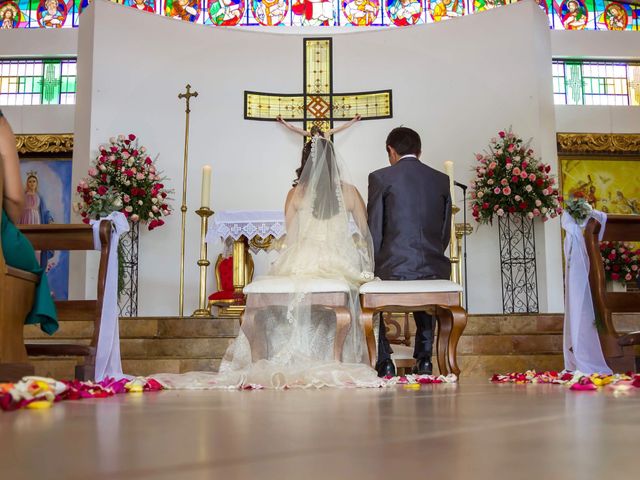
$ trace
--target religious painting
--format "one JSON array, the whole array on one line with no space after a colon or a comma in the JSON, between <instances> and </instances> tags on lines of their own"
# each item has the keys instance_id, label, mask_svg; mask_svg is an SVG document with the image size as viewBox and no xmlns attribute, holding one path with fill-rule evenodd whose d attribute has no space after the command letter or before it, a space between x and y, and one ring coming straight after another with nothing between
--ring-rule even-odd
<instances>
[{"instance_id":1,"label":"religious painting","mask_svg":"<svg viewBox=\"0 0 640 480\"><path fill-rule=\"evenodd\" d=\"M50 157L46 158L23 156L20 163L20 168L25 194L25 208L19 222L21 224L42 224L57 223L66 224L70 223L71 205L71 178L72 170L71 159ZM43 251L38 253L41 266L49 273L49 283L54 299L59 300L66 300L68 296L69 262L69 251Z\"/></svg>"},{"instance_id":2,"label":"religious painting","mask_svg":"<svg viewBox=\"0 0 640 480\"><path fill-rule=\"evenodd\" d=\"M386 0L386 8L388 16L395 26L407 26L419 23L423 11L422 0Z\"/></svg>"},{"instance_id":3,"label":"religious painting","mask_svg":"<svg viewBox=\"0 0 640 480\"><path fill-rule=\"evenodd\" d=\"M267 26L274 26L281 25L287 14L288 10L288 0L252 0L252 13L255 19L260 25Z\"/></svg>"},{"instance_id":4,"label":"religious painting","mask_svg":"<svg viewBox=\"0 0 640 480\"><path fill-rule=\"evenodd\" d=\"M612 2L607 4L598 21L599 26L604 25L609 30L626 30L629 23L629 16L630 12L626 10L631 7L615 2Z\"/></svg>"},{"instance_id":5,"label":"religious painting","mask_svg":"<svg viewBox=\"0 0 640 480\"><path fill-rule=\"evenodd\" d=\"M566 30L582 30L586 27L589 17L589 13L583 0L564 0L561 5L561 12L562 24Z\"/></svg>"},{"instance_id":6,"label":"religious painting","mask_svg":"<svg viewBox=\"0 0 640 480\"><path fill-rule=\"evenodd\" d=\"M349 24L355 26L368 26L374 23L378 15L380 7L379 0L343 0L342 5L344 14L348 23Z\"/></svg>"},{"instance_id":7,"label":"religious painting","mask_svg":"<svg viewBox=\"0 0 640 480\"><path fill-rule=\"evenodd\" d=\"M293 24L303 26L329 26L335 24L335 20L334 4L333 0L293 0L292 5L292 11L294 15Z\"/></svg>"},{"instance_id":8,"label":"religious painting","mask_svg":"<svg viewBox=\"0 0 640 480\"><path fill-rule=\"evenodd\" d=\"M640 159L614 158L594 155L594 156L575 158L561 158L562 193L565 198L576 197L584 198L595 208L607 213L640 215Z\"/></svg>"},{"instance_id":9,"label":"religious painting","mask_svg":"<svg viewBox=\"0 0 640 480\"><path fill-rule=\"evenodd\" d=\"M465 5L464 0L429 0L429 13L434 22L438 22L462 16L465 14Z\"/></svg>"},{"instance_id":10,"label":"religious painting","mask_svg":"<svg viewBox=\"0 0 640 480\"><path fill-rule=\"evenodd\" d=\"M24 16L16 3L12 1L8 1L0 3L0 19L2 22L0 29L13 29L22 26L26 23Z\"/></svg>"},{"instance_id":11,"label":"religious painting","mask_svg":"<svg viewBox=\"0 0 640 480\"><path fill-rule=\"evenodd\" d=\"M549 13L549 8L548 1L550 0L537 0L537 2L540 8L548 15Z\"/></svg>"},{"instance_id":12,"label":"religious painting","mask_svg":"<svg viewBox=\"0 0 640 480\"><path fill-rule=\"evenodd\" d=\"M209 19L213 25L222 26L237 26L244 16L246 5L245 0L208 0L207 9ZM207 20L205 23L209 23Z\"/></svg>"},{"instance_id":13,"label":"religious painting","mask_svg":"<svg viewBox=\"0 0 640 480\"><path fill-rule=\"evenodd\" d=\"M201 6L199 0L165 0L165 15L172 18L190 22L196 22L200 16Z\"/></svg>"},{"instance_id":14,"label":"religious painting","mask_svg":"<svg viewBox=\"0 0 640 480\"><path fill-rule=\"evenodd\" d=\"M487 10L506 5L508 1L504 0L474 0L474 11L478 12Z\"/></svg>"},{"instance_id":15,"label":"religious painting","mask_svg":"<svg viewBox=\"0 0 640 480\"><path fill-rule=\"evenodd\" d=\"M155 13L156 4L154 0L125 0L127 5L137 10L151 13Z\"/></svg>"},{"instance_id":16,"label":"religious painting","mask_svg":"<svg viewBox=\"0 0 640 480\"><path fill-rule=\"evenodd\" d=\"M64 24L68 13L66 4L61 0L41 0L37 12L37 19L40 26L44 28L61 28Z\"/></svg>"}]
</instances>

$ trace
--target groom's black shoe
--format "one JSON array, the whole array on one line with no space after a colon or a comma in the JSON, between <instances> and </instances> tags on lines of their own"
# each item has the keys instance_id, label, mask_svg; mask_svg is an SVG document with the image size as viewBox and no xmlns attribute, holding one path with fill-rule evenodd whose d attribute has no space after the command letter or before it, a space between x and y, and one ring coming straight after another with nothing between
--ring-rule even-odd
<instances>
[{"instance_id":1,"label":"groom's black shoe","mask_svg":"<svg viewBox=\"0 0 640 480\"><path fill-rule=\"evenodd\" d=\"M379 377L384 377L389 376L393 377L396 376L396 370L393 362L390 358L380 362L376 365L376 369Z\"/></svg>"},{"instance_id":2,"label":"groom's black shoe","mask_svg":"<svg viewBox=\"0 0 640 480\"><path fill-rule=\"evenodd\" d=\"M433 368L431 360L428 358L420 358L416 360L416 365L413 367L412 372L413 374L422 375L432 375Z\"/></svg>"}]
</instances>

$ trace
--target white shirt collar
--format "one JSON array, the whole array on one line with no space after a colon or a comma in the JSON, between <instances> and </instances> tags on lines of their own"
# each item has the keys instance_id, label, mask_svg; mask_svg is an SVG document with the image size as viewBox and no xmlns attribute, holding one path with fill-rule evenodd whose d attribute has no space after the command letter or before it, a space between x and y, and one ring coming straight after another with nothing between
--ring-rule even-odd
<instances>
[{"instance_id":1,"label":"white shirt collar","mask_svg":"<svg viewBox=\"0 0 640 480\"><path fill-rule=\"evenodd\" d=\"M399 158L398 161L403 159L406 158L410 158L412 157L417 159L417 156L414 154L408 154L406 155L405 155Z\"/></svg>"}]
</instances>

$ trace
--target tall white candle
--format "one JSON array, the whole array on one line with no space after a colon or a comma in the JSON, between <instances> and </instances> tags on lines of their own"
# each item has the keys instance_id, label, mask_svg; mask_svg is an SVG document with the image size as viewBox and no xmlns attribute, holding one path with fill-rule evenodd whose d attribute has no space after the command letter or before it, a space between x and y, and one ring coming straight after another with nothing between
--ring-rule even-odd
<instances>
[{"instance_id":1,"label":"tall white candle","mask_svg":"<svg viewBox=\"0 0 640 480\"><path fill-rule=\"evenodd\" d=\"M451 197L452 205L455 205L455 201L454 178L454 164L453 162L448 160L444 162L444 165L445 173L449 176L450 186Z\"/></svg>"},{"instance_id":2,"label":"tall white candle","mask_svg":"<svg viewBox=\"0 0 640 480\"><path fill-rule=\"evenodd\" d=\"M211 180L211 175L212 169L210 165L205 165L202 170L202 179L201 202L201 206L209 208L210 204Z\"/></svg>"}]
</instances>

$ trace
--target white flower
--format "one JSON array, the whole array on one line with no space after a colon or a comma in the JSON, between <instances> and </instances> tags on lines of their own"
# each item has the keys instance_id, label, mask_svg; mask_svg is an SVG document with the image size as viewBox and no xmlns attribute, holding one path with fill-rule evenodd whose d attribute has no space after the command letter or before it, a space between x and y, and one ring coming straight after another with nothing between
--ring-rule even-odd
<instances>
[{"instance_id":1,"label":"white flower","mask_svg":"<svg viewBox=\"0 0 640 480\"><path fill-rule=\"evenodd\" d=\"M131 213L133 211L133 207L131 206L127 206L126 208L125 206L125 211L129 213Z\"/></svg>"},{"instance_id":2,"label":"white flower","mask_svg":"<svg viewBox=\"0 0 640 480\"><path fill-rule=\"evenodd\" d=\"M128 180L127 179L124 183L126 186L130 186L131 184L132 183Z\"/></svg>"},{"instance_id":3,"label":"white flower","mask_svg":"<svg viewBox=\"0 0 640 480\"><path fill-rule=\"evenodd\" d=\"M98 167L100 171L105 172L106 170L106 166L104 164L100 164L100 166Z\"/></svg>"},{"instance_id":4,"label":"white flower","mask_svg":"<svg viewBox=\"0 0 640 480\"><path fill-rule=\"evenodd\" d=\"M507 163L505 166L505 167L507 170L511 170L513 167L514 166L510 163Z\"/></svg>"},{"instance_id":5,"label":"white flower","mask_svg":"<svg viewBox=\"0 0 640 480\"><path fill-rule=\"evenodd\" d=\"M118 135L118 137L117 137L119 141L123 141L124 139L124 135L120 134L122 135Z\"/></svg>"},{"instance_id":6,"label":"white flower","mask_svg":"<svg viewBox=\"0 0 640 480\"><path fill-rule=\"evenodd\" d=\"M479 191L477 194L478 199L479 198L482 198L484 196L484 192L483 191Z\"/></svg>"},{"instance_id":7,"label":"white flower","mask_svg":"<svg viewBox=\"0 0 640 480\"><path fill-rule=\"evenodd\" d=\"M539 199L536 199L535 202L536 207L540 207L542 203Z\"/></svg>"},{"instance_id":8,"label":"white flower","mask_svg":"<svg viewBox=\"0 0 640 480\"><path fill-rule=\"evenodd\" d=\"M153 212L149 212L149 214L148 214L150 218L153 218L154 217L154 213Z\"/></svg>"},{"instance_id":9,"label":"white flower","mask_svg":"<svg viewBox=\"0 0 640 480\"><path fill-rule=\"evenodd\" d=\"M488 181L487 179L487 183L488 185L492 185L494 184L494 180L493 179L489 179Z\"/></svg>"},{"instance_id":10,"label":"white flower","mask_svg":"<svg viewBox=\"0 0 640 480\"><path fill-rule=\"evenodd\" d=\"M545 207L543 207L541 210L542 213L544 214L549 210Z\"/></svg>"},{"instance_id":11,"label":"white flower","mask_svg":"<svg viewBox=\"0 0 640 480\"><path fill-rule=\"evenodd\" d=\"M130 158L127 163L128 163L129 166L132 166L134 164L134 160L131 158Z\"/></svg>"},{"instance_id":12,"label":"white flower","mask_svg":"<svg viewBox=\"0 0 640 480\"><path fill-rule=\"evenodd\" d=\"M498 209L496 213L497 213L498 216L503 216L504 214L504 210L500 208L501 209Z\"/></svg>"},{"instance_id":13,"label":"white flower","mask_svg":"<svg viewBox=\"0 0 640 480\"><path fill-rule=\"evenodd\" d=\"M142 206L143 205L143 201L142 200L138 200L138 205Z\"/></svg>"},{"instance_id":14,"label":"white flower","mask_svg":"<svg viewBox=\"0 0 640 480\"><path fill-rule=\"evenodd\" d=\"M157 204L158 200L157 197L153 197L155 198L152 198L152 202L153 204Z\"/></svg>"},{"instance_id":15,"label":"white flower","mask_svg":"<svg viewBox=\"0 0 640 480\"><path fill-rule=\"evenodd\" d=\"M115 144L116 142L116 138L114 137L110 137L109 141L111 144Z\"/></svg>"},{"instance_id":16,"label":"white flower","mask_svg":"<svg viewBox=\"0 0 640 480\"><path fill-rule=\"evenodd\" d=\"M146 149L143 145L140 149L140 153L143 153L143 155L146 151Z\"/></svg>"},{"instance_id":17,"label":"white flower","mask_svg":"<svg viewBox=\"0 0 640 480\"><path fill-rule=\"evenodd\" d=\"M123 206L122 201L120 198L116 198L113 202L113 206L118 209L119 209Z\"/></svg>"},{"instance_id":18,"label":"white flower","mask_svg":"<svg viewBox=\"0 0 640 480\"><path fill-rule=\"evenodd\" d=\"M139 219L139 215L135 214L133 214L134 215L131 215L130 219L132 220L130 221L137 222Z\"/></svg>"},{"instance_id":19,"label":"white flower","mask_svg":"<svg viewBox=\"0 0 640 480\"><path fill-rule=\"evenodd\" d=\"M154 213L158 213L159 212L159 208L158 207L154 205L153 207L152 205L152 210Z\"/></svg>"},{"instance_id":20,"label":"white flower","mask_svg":"<svg viewBox=\"0 0 640 480\"><path fill-rule=\"evenodd\" d=\"M533 189L534 188L530 185L526 185L525 189L527 192L531 192Z\"/></svg>"},{"instance_id":21,"label":"white flower","mask_svg":"<svg viewBox=\"0 0 640 480\"><path fill-rule=\"evenodd\" d=\"M167 209L163 210L162 209L162 214L166 216L170 214L169 210L165 210Z\"/></svg>"},{"instance_id":22,"label":"white flower","mask_svg":"<svg viewBox=\"0 0 640 480\"><path fill-rule=\"evenodd\" d=\"M533 212L528 212L527 215L528 218L531 219L535 216L534 215Z\"/></svg>"}]
</instances>

